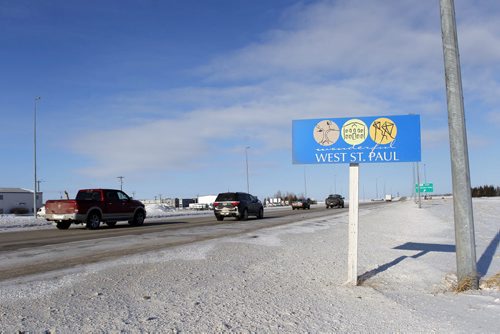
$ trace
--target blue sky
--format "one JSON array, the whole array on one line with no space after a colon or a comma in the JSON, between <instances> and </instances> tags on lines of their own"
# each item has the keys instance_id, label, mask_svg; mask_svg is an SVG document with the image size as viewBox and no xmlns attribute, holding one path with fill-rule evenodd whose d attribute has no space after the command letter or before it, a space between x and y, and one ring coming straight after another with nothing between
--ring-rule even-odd
<instances>
[{"instance_id":1,"label":"blue sky","mask_svg":"<svg viewBox=\"0 0 500 334\"><path fill-rule=\"evenodd\" d=\"M138 198L171 197L190 197L228 191L246 191L245 149L247 145L250 192L261 198L288 191L320 199L333 192L348 195L348 165L293 165L291 154L291 126L294 119L329 118L414 114L421 115L422 141L421 179L433 183L436 193L451 193L451 175L442 47L438 1L383 0L297 1L292 0L142 1L23 1L0 0L0 78L1 148L0 187L33 188L33 122L34 98L39 95L37 125L38 173L45 199L56 198L66 189L73 197L78 188L120 186L117 176L124 176L124 190ZM472 185L500 184L500 139L496 135L500 130L500 3L496 1L455 0L456 6ZM413 163L360 165L360 197L370 198L387 193L410 195L413 181Z\"/></svg>"}]
</instances>

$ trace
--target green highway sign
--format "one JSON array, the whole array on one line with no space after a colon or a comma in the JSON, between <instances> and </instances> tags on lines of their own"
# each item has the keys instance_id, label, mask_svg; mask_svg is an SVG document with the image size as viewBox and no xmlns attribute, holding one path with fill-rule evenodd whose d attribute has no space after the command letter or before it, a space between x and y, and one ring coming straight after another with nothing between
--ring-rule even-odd
<instances>
[{"instance_id":1,"label":"green highway sign","mask_svg":"<svg viewBox=\"0 0 500 334\"><path fill-rule=\"evenodd\" d=\"M420 188L416 183L415 186L415 190L416 192L425 193L429 193L434 192L433 187L433 183L424 183L420 184Z\"/></svg>"}]
</instances>

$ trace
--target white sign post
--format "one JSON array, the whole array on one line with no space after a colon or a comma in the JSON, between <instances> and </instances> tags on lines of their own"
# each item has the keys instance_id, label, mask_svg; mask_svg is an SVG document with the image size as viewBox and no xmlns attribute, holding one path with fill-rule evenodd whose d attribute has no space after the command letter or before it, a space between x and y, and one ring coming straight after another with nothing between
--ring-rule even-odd
<instances>
[{"instance_id":1,"label":"white sign post","mask_svg":"<svg viewBox=\"0 0 500 334\"><path fill-rule=\"evenodd\" d=\"M358 226L359 216L359 164L355 163L351 163L349 169L349 225L348 232L349 236L348 251L348 279L347 284L353 285L357 285L358 278L357 271Z\"/></svg>"}]
</instances>

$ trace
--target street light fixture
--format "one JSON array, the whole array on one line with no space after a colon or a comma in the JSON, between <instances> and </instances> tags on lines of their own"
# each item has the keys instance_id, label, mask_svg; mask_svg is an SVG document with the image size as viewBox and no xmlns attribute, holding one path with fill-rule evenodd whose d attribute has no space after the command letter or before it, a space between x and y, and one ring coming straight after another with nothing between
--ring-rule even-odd
<instances>
[{"instance_id":1,"label":"street light fixture","mask_svg":"<svg viewBox=\"0 0 500 334\"><path fill-rule=\"evenodd\" d=\"M36 123L37 119L37 103L41 98L40 96L36 96L34 100L34 184L33 209L33 213L35 220L37 217L37 164L37 144L36 146L37 138L37 127Z\"/></svg>"},{"instance_id":2,"label":"street light fixture","mask_svg":"<svg viewBox=\"0 0 500 334\"><path fill-rule=\"evenodd\" d=\"M250 147L251 146L246 146L245 148L246 164L246 171L247 187L247 193L250 193L249 188L249 175L248 158L248 150Z\"/></svg>"}]
</instances>

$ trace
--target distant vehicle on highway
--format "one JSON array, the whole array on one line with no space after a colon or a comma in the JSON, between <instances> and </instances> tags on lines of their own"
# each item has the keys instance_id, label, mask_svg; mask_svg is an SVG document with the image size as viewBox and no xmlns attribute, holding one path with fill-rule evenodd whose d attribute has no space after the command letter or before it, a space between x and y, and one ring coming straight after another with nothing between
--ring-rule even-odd
<instances>
[{"instance_id":1,"label":"distant vehicle on highway","mask_svg":"<svg viewBox=\"0 0 500 334\"><path fill-rule=\"evenodd\" d=\"M45 206L45 219L56 223L58 229L68 229L71 224L86 224L87 229L98 229L100 225L101 221L112 227L119 221L128 221L129 225L139 226L143 224L146 216L146 212L144 204L139 201L134 200L121 190L107 189L83 189L78 192L75 200L47 200Z\"/></svg>"},{"instance_id":2,"label":"distant vehicle on highway","mask_svg":"<svg viewBox=\"0 0 500 334\"><path fill-rule=\"evenodd\" d=\"M213 204L215 217L218 221L222 221L226 217L234 217L238 220L246 220L250 216L255 216L259 219L263 219L264 215L263 205L257 197L247 193L241 192L227 192L218 194L214 203Z\"/></svg>"},{"instance_id":3,"label":"distant vehicle on highway","mask_svg":"<svg viewBox=\"0 0 500 334\"><path fill-rule=\"evenodd\" d=\"M338 194L330 194L325 200L325 204L327 209L336 207L339 208L344 208L344 197Z\"/></svg>"},{"instance_id":4,"label":"distant vehicle on highway","mask_svg":"<svg viewBox=\"0 0 500 334\"><path fill-rule=\"evenodd\" d=\"M292 202L291 205L291 206L293 210L298 209L310 209L311 203L311 201L308 197L308 199L303 198Z\"/></svg>"}]
</instances>

